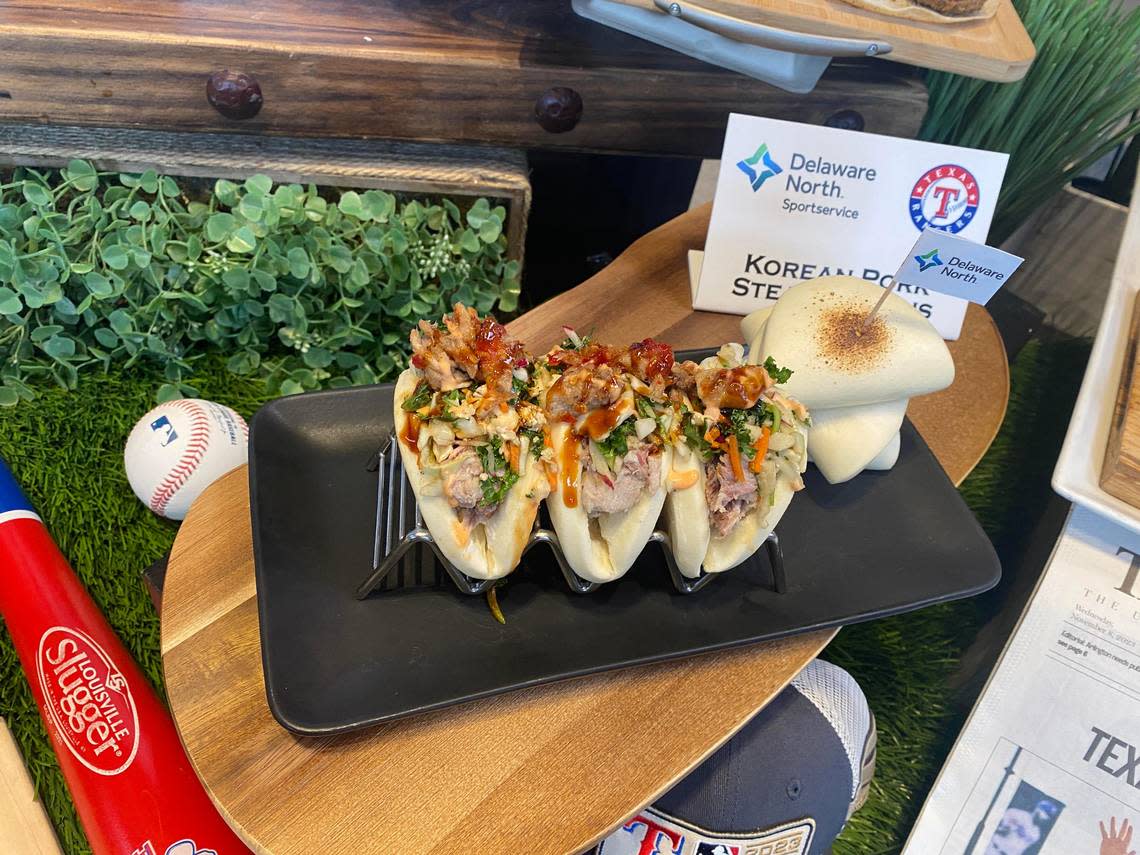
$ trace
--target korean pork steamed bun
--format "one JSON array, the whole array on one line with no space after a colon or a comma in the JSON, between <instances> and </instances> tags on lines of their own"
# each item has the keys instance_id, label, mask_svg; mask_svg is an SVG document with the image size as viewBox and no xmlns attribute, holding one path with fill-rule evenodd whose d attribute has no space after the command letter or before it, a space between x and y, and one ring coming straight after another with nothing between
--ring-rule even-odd
<instances>
[{"instance_id":1,"label":"korean pork steamed bun","mask_svg":"<svg viewBox=\"0 0 1140 855\"><path fill-rule=\"evenodd\" d=\"M907 301L892 292L868 328L862 331L862 322L884 292L877 284L849 276L832 276L804 282L786 290L774 306L749 315L741 324L751 343L750 361L762 361L768 354L795 369L785 387L788 394L803 402L812 412L813 423L809 433L808 450L812 460L831 484L848 480L866 468L881 469L891 468L898 457L900 428L909 398L943 389L954 380L954 364L943 339L925 317Z\"/></svg>"}]
</instances>

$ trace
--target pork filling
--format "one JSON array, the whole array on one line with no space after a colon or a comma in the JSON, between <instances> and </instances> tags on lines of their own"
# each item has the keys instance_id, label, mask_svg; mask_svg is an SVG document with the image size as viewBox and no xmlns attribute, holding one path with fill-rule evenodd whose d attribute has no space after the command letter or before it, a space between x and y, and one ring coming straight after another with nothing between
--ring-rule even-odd
<instances>
[{"instance_id":1,"label":"pork filling","mask_svg":"<svg viewBox=\"0 0 1140 855\"><path fill-rule=\"evenodd\" d=\"M714 536L725 537L739 521L757 505L759 498L759 492L756 478L747 472L742 480L736 479L730 462L726 455L722 455L718 458L705 464L706 481L705 486L706 499L709 510L709 522Z\"/></svg>"},{"instance_id":2,"label":"pork filling","mask_svg":"<svg viewBox=\"0 0 1140 855\"><path fill-rule=\"evenodd\" d=\"M661 456L657 448L648 443L643 443L627 451L613 475L596 471L589 456L583 447L581 458L584 462L581 496L581 506L591 518L602 514L619 513L629 510L645 493L656 488L661 479Z\"/></svg>"}]
</instances>

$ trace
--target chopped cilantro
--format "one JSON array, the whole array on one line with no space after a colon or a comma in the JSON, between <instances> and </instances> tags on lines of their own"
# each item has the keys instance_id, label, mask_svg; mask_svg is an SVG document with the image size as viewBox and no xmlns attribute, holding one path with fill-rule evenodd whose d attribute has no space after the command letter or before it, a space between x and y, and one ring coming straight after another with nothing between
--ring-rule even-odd
<instances>
[{"instance_id":1,"label":"chopped cilantro","mask_svg":"<svg viewBox=\"0 0 1140 855\"><path fill-rule=\"evenodd\" d=\"M426 380L421 382L410 396L402 403L401 407L404 411L413 412L429 404L432 398L433 392Z\"/></svg>"},{"instance_id":2,"label":"chopped cilantro","mask_svg":"<svg viewBox=\"0 0 1140 855\"><path fill-rule=\"evenodd\" d=\"M514 376L512 378L512 393L515 398L525 398L528 388L527 381L520 379Z\"/></svg>"},{"instance_id":3,"label":"chopped cilantro","mask_svg":"<svg viewBox=\"0 0 1140 855\"><path fill-rule=\"evenodd\" d=\"M736 409L728 409L721 412L728 417L728 432L736 435L740 452L744 457L749 458L754 457L753 441L748 425L754 421L749 417L755 415L754 410Z\"/></svg>"},{"instance_id":4,"label":"chopped cilantro","mask_svg":"<svg viewBox=\"0 0 1140 855\"><path fill-rule=\"evenodd\" d=\"M628 453L628 439L635 434L635 419L627 419L620 424L616 426L604 440L596 443L608 463L612 466L617 458L621 457Z\"/></svg>"},{"instance_id":5,"label":"chopped cilantro","mask_svg":"<svg viewBox=\"0 0 1140 855\"><path fill-rule=\"evenodd\" d=\"M446 421L456 421L459 417L451 412L450 408L461 404L462 390L458 389L454 389L445 393L441 397L441 413L439 418Z\"/></svg>"},{"instance_id":6,"label":"chopped cilantro","mask_svg":"<svg viewBox=\"0 0 1140 855\"><path fill-rule=\"evenodd\" d=\"M791 369L779 367L772 356L768 356L765 361L763 366L775 383L780 384L786 383L794 373Z\"/></svg>"},{"instance_id":7,"label":"chopped cilantro","mask_svg":"<svg viewBox=\"0 0 1140 855\"><path fill-rule=\"evenodd\" d=\"M584 347L590 343L591 339L588 335L579 335L577 344L569 336L563 340L559 347L564 350L578 350Z\"/></svg>"},{"instance_id":8,"label":"chopped cilantro","mask_svg":"<svg viewBox=\"0 0 1140 855\"><path fill-rule=\"evenodd\" d=\"M510 488L518 481L519 475L512 471L502 450L502 439L494 435L486 445L477 448L486 478L480 482L483 495L479 504L486 507L494 506L502 502Z\"/></svg>"},{"instance_id":9,"label":"chopped cilantro","mask_svg":"<svg viewBox=\"0 0 1140 855\"><path fill-rule=\"evenodd\" d=\"M686 413L683 420L682 432L688 445L705 461L709 460L712 456L713 450L710 444L704 437L704 430L695 423L691 413Z\"/></svg>"},{"instance_id":10,"label":"chopped cilantro","mask_svg":"<svg viewBox=\"0 0 1140 855\"><path fill-rule=\"evenodd\" d=\"M653 407L651 400L647 397L640 395L636 395L636 408L639 416L643 418L652 418L656 419L656 413Z\"/></svg>"},{"instance_id":11,"label":"chopped cilantro","mask_svg":"<svg viewBox=\"0 0 1140 855\"><path fill-rule=\"evenodd\" d=\"M529 428L524 427L519 430L520 434L527 437L530 442L530 453L536 460L541 458L545 440L543 431L539 429Z\"/></svg>"}]
</instances>

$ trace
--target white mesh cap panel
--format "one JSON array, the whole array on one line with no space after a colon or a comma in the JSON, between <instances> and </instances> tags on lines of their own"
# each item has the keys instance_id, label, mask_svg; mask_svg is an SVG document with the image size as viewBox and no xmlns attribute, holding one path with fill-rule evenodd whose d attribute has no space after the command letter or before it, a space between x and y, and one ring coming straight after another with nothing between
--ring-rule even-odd
<instances>
[{"instance_id":1,"label":"white mesh cap panel","mask_svg":"<svg viewBox=\"0 0 1140 855\"><path fill-rule=\"evenodd\" d=\"M791 681L791 685L817 708L831 726L841 741L850 764L852 785L851 795L853 799L860 783L864 749L871 725L871 712L863 692L853 677L841 668L828 662L817 659L811 662Z\"/></svg>"}]
</instances>

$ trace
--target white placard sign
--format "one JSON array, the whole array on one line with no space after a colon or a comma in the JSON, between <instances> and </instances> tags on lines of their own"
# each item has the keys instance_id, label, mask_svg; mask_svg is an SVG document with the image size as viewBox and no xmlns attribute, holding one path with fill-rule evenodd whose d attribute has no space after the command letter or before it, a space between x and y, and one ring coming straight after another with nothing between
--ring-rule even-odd
<instances>
[{"instance_id":1,"label":"white placard sign","mask_svg":"<svg viewBox=\"0 0 1140 855\"><path fill-rule=\"evenodd\" d=\"M802 280L843 273L885 285L893 285L893 275L920 233L927 227L985 243L1008 159L1005 154L734 114L729 118L701 277L693 299L694 308L743 315L776 301L784 289ZM966 304L964 300L915 286L901 286L896 289L924 313L945 338L958 338Z\"/></svg>"}]
</instances>

